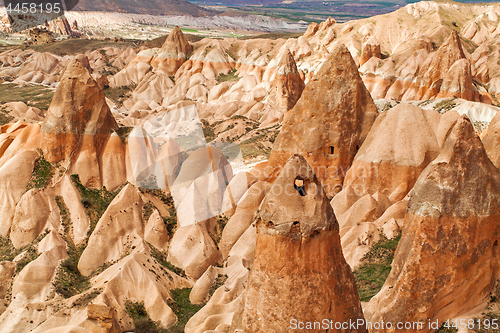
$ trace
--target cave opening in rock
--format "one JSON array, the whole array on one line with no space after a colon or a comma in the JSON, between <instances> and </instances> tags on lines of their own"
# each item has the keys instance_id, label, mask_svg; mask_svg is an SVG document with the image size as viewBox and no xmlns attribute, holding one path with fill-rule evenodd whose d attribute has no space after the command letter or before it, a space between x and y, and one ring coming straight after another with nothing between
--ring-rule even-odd
<instances>
[{"instance_id":1,"label":"cave opening in rock","mask_svg":"<svg viewBox=\"0 0 500 333\"><path fill-rule=\"evenodd\" d=\"M329 149L329 154L335 154L335 147L334 146L330 146Z\"/></svg>"},{"instance_id":2,"label":"cave opening in rock","mask_svg":"<svg viewBox=\"0 0 500 333\"><path fill-rule=\"evenodd\" d=\"M306 194L304 180L297 178L296 178L294 183L294 187L301 196L305 196Z\"/></svg>"}]
</instances>

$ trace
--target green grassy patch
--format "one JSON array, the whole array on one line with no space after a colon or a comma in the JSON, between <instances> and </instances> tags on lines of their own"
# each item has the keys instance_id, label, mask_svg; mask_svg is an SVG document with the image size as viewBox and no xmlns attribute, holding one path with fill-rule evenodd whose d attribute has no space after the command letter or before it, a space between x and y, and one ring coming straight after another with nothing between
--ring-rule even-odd
<instances>
[{"instance_id":1,"label":"green grassy patch","mask_svg":"<svg viewBox=\"0 0 500 333\"><path fill-rule=\"evenodd\" d=\"M434 110L442 114L452 109L457 105L454 100L455 99L448 99L450 100L445 100L441 101L434 105Z\"/></svg>"},{"instance_id":2,"label":"green grassy patch","mask_svg":"<svg viewBox=\"0 0 500 333\"><path fill-rule=\"evenodd\" d=\"M4 84L0 84L0 105L9 102L14 102L21 101L30 106L36 107L41 110L47 110L52 100L54 93L54 91L45 87L37 85L19 85L11 83Z\"/></svg>"},{"instance_id":3,"label":"green grassy patch","mask_svg":"<svg viewBox=\"0 0 500 333\"><path fill-rule=\"evenodd\" d=\"M170 290L173 300L169 302L169 305L177 316L178 318L178 323L173 327L169 328L168 333L180 333L184 332L185 326L189 319L203 307L203 305L195 305L191 303L189 299L189 295L191 291L191 288L186 288L182 289Z\"/></svg>"},{"instance_id":4,"label":"green grassy patch","mask_svg":"<svg viewBox=\"0 0 500 333\"><path fill-rule=\"evenodd\" d=\"M156 259L156 261L166 268L170 271L182 277L186 277L185 271L182 269L175 266L169 262L167 260L167 254L162 251L159 250L152 245L148 243L147 244L150 249L151 256Z\"/></svg>"},{"instance_id":5,"label":"green grassy patch","mask_svg":"<svg viewBox=\"0 0 500 333\"><path fill-rule=\"evenodd\" d=\"M214 126L210 124L207 120L203 119L201 119L202 127L205 138L205 139L207 143L213 141L217 136L214 131Z\"/></svg>"},{"instance_id":6,"label":"green grassy patch","mask_svg":"<svg viewBox=\"0 0 500 333\"><path fill-rule=\"evenodd\" d=\"M253 137L246 140L239 144L242 154L243 158L246 159L250 158L254 158L258 156L266 156L268 159L270 154L271 149L264 146L258 142L265 138L267 134L258 134Z\"/></svg>"},{"instance_id":7,"label":"green grassy patch","mask_svg":"<svg viewBox=\"0 0 500 333\"><path fill-rule=\"evenodd\" d=\"M267 33L256 35L251 35L245 36L238 38L241 40L247 40L260 38L265 39L270 39L274 40L282 38L282 39L297 38L303 35L303 33L288 33L284 32L286 33Z\"/></svg>"},{"instance_id":8,"label":"green grassy patch","mask_svg":"<svg viewBox=\"0 0 500 333\"><path fill-rule=\"evenodd\" d=\"M115 130L115 131L120 138L123 144L125 144L127 143L129 134L130 134L134 127L130 126L122 126Z\"/></svg>"},{"instance_id":9,"label":"green grassy patch","mask_svg":"<svg viewBox=\"0 0 500 333\"><path fill-rule=\"evenodd\" d=\"M167 333L172 331L160 327L159 323L155 322L151 320L147 313L143 302L134 302L128 301L126 304L126 310L132 319L135 326L135 332L146 333Z\"/></svg>"},{"instance_id":10,"label":"green grassy patch","mask_svg":"<svg viewBox=\"0 0 500 333\"><path fill-rule=\"evenodd\" d=\"M74 54L76 50L80 53L85 53L85 52L108 47L117 47L123 49L130 47L135 47L140 41L133 40L117 41L117 42L110 40L102 40L73 38L65 40L52 42L54 43L39 45L35 45L27 47L39 52L49 52L61 56Z\"/></svg>"},{"instance_id":11,"label":"green grassy patch","mask_svg":"<svg viewBox=\"0 0 500 333\"><path fill-rule=\"evenodd\" d=\"M121 190L125 185L120 186L116 191L112 192L107 191L104 187L100 189L91 189L84 186L81 184L78 174L70 175L70 178L80 194L82 199L81 200L88 217L90 221L90 227L88 233L88 237L92 233L99 220L111 202Z\"/></svg>"},{"instance_id":12,"label":"green grassy patch","mask_svg":"<svg viewBox=\"0 0 500 333\"><path fill-rule=\"evenodd\" d=\"M123 105L123 101L124 101L128 98L128 94L135 89L135 84L133 84L128 86L114 87L115 88L111 87L108 86L104 87L104 92L106 97L113 101L115 103L117 107L121 107Z\"/></svg>"},{"instance_id":13,"label":"green grassy patch","mask_svg":"<svg viewBox=\"0 0 500 333\"><path fill-rule=\"evenodd\" d=\"M218 274L218 275L209 290L209 299L210 299L217 289L224 285L228 278L229 277L225 274Z\"/></svg>"},{"instance_id":14,"label":"green grassy patch","mask_svg":"<svg viewBox=\"0 0 500 333\"><path fill-rule=\"evenodd\" d=\"M13 261L15 257L24 252L25 252L22 258L16 263L16 267L15 274L19 273L25 266L34 260L38 258L40 254L37 250L37 244L46 236L48 232L42 232L33 242L18 249L14 247L9 237L4 237L0 236L0 261Z\"/></svg>"},{"instance_id":15,"label":"green grassy patch","mask_svg":"<svg viewBox=\"0 0 500 333\"><path fill-rule=\"evenodd\" d=\"M365 255L362 259L359 267L354 270L354 275L361 301L368 301L379 292L386 280L391 270L391 266L398 243L402 235L400 235L390 240L385 237L373 246Z\"/></svg>"},{"instance_id":16,"label":"green grassy patch","mask_svg":"<svg viewBox=\"0 0 500 333\"><path fill-rule=\"evenodd\" d=\"M27 191L33 188L42 189L46 187L52 177L54 173L54 166L44 158L42 150L38 148L39 157L36 161L32 175L28 183L26 190Z\"/></svg>"},{"instance_id":17,"label":"green grassy patch","mask_svg":"<svg viewBox=\"0 0 500 333\"><path fill-rule=\"evenodd\" d=\"M86 246L76 246L71 238L72 224L70 219L69 210L65 204L63 198L57 195L55 199L59 209L61 218L61 223L63 227L63 234L61 235L67 246L68 258L63 261L62 262L57 271L53 284L56 292L66 298L68 298L83 292L91 287L90 278L82 275L79 271L77 266L80 258Z\"/></svg>"},{"instance_id":18,"label":"green grassy patch","mask_svg":"<svg viewBox=\"0 0 500 333\"><path fill-rule=\"evenodd\" d=\"M14 118L15 117L10 116L6 110L4 109L0 109L0 126L2 126L11 122Z\"/></svg>"},{"instance_id":19,"label":"green grassy patch","mask_svg":"<svg viewBox=\"0 0 500 333\"><path fill-rule=\"evenodd\" d=\"M233 69L230 73L226 74L218 74L220 75L216 78L218 82L219 83L220 83L228 81L236 81L242 78L236 75L237 70L235 69Z\"/></svg>"}]
</instances>

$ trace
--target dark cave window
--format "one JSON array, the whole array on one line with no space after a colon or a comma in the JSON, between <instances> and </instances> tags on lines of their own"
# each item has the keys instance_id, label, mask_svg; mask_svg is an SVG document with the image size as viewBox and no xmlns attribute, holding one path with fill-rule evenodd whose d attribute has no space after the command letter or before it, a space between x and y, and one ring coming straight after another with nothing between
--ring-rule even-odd
<instances>
[{"instance_id":1,"label":"dark cave window","mask_svg":"<svg viewBox=\"0 0 500 333\"><path fill-rule=\"evenodd\" d=\"M296 178L294 183L294 187L301 196L306 196L305 188L304 183L304 181L302 179Z\"/></svg>"}]
</instances>

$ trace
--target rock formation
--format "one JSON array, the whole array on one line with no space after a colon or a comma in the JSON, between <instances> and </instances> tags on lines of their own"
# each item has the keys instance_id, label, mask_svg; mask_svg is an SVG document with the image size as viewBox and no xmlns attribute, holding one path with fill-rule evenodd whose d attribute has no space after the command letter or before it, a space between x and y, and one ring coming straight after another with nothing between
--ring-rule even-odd
<instances>
[{"instance_id":1,"label":"rock formation","mask_svg":"<svg viewBox=\"0 0 500 333\"><path fill-rule=\"evenodd\" d=\"M441 323L449 319L455 318L482 307L487 303L498 274L499 264L498 234L500 227L497 222L500 215L500 172L490 161L468 118L462 116L457 122L438 157L425 168L410 194L402 236L396 252L391 272L383 288L370 302L365 310L368 321L403 322L422 322L424 329L417 332L434 332L428 326L428 322L437 320Z\"/></svg>"},{"instance_id":2,"label":"rock formation","mask_svg":"<svg viewBox=\"0 0 500 333\"><path fill-rule=\"evenodd\" d=\"M477 100L478 98L474 98L475 89L473 85L473 81L470 62L466 59L459 59L450 68L444 77L439 92L436 97L437 98L455 97L470 100Z\"/></svg>"},{"instance_id":3,"label":"rock formation","mask_svg":"<svg viewBox=\"0 0 500 333\"><path fill-rule=\"evenodd\" d=\"M371 37L363 44L361 56L359 61L361 66L364 64L373 57L381 59L382 57L381 53L381 49L379 41L374 37Z\"/></svg>"},{"instance_id":4,"label":"rock formation","mask_svg":"<svg viewBox=\"0 0 500 333\"><path fill-rule=\"evenodd\" d=\"M324 187L327 195L333 196L342 184L344 178L344 174L350 166L355 154L359 149L376 117L378 111L369 93L366 89L360 77L356 66L348 50L343 44L334 50L329 58L306 86L301 97L293 109L288 112L283 122L283 127L274 144L266 171L270 179L276 177L280 169L293 153L299 153L304 155Z\"/></svg>"},{"instance_id":5,"label":"rock formation","mask_svg":"<svg viewBox=\"0 0 500 333\"><path fill-rule=\"evenodd\" d=\"M439 48L439 49L430 56L428 58L422 66L417 77L410 88L406 92L402 98L402 100L416 100L429 99L437 95L439 92L444 79L450 69L457 60L466 59L458 33L453 30L451 34Z\"/></svg>"},{"instance_id":6,"label":"rock formation","mask_svg":"<svg viewBox=\"0 0 500 333\"><path fill-rule=\"evenodd\" d=\"M191 46L178 26L174 28L165 41L158 54L152 60L151 64L155 70L161 70L167 75L174 75L177 70L185 61L191 51Z\"/></svg>"},{"instance_id":7,"label":"rock formation","mask_svg":"<svg viewBox=\"0 0 500 333\"><path fill-rule=\"evenodd\" d=\"M353 162L351 169L346 174L344 185L354 187L359 196L379 192L391 198L393 202L400 201L413 186L421 172L439 153L449 130L459 116L456 112L451 112L441 115L433 110L424 110L407 103L402 103L381 114L376 120L365 141Z\"/></svg>"},{"instance_id":8,"label":"rock formation","mask_svg":"<svg viewBox=\"0 0 500 333\"><path fill-rule=\"evenodd\" d=\"M300 75L293 57L291 53L288 50L282 57L276 70L275 77L275 81L271 89L271 97L275 98L278 105L288 111L294 106L300 97L305 85Z\"/></svg>"},{"instance_id":9,"label":"rock formation","mask_svg":"<svg viewBox=\"0 0 500 333\"><path fill-rule=\"evenodd\" d=\"M500 155L498 149L500 142L500 113L497 113L495 117L492 120L489 126L485 131L484 136L482 134L482 140L485 149L490 159L498 169L500 166Z\"/></svg>"},{"instance_id":10,"label":"rock formation","mask_svg":"<svg viewBox=\"0 0 500 333\"><path fill-rule=\"evenodd\" d=\"M82 184L88 186L101 186L101 181L98 160L113 129L117 128L117 124L106 103L104 94L90 74L84 65L85 61L75 58L69 64L60 82L41 128L42 135L41 147L47 160L52 163L56 163L64 159L74 162L73 172L81 175Z\"/></svg>"},{"instance_id":11,"label":"rock formation","mask_svg":"<svg viewBox=\"0 0 500 333\"><path fill-rule=\"evenodd\" d=\"M353 275L343 256L338 231L338 224L321 185L303 156L295 154L287 162L263 202L259 213L256 218L257 234L257 243L255 257L246 288L243 312L233 318L231 330L240 329L244 332L289 332L294 319L301 322L316 322L321 318L327 318L334 322L349 322L364 319ZM336 332L335 327L315 327L314 332ZM366 328L362 326L349 332L367 332Z\"/></svg>"}]
</instances>

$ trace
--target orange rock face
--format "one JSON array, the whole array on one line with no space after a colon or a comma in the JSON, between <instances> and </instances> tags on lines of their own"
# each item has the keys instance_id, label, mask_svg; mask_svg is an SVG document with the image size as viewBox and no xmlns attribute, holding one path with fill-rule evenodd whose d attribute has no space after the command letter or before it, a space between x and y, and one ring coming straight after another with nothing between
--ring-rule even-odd
<instances>
[{"instance_id":1,"label":"orange rock face","mask_svg":"<svg viewBox=\"0 0 500 333\"><path fill-rule=\"evenodd\" d=\"M294 59L291 53L288 50L281 59L278 65L275 76L275 81L271 89L272 98L274 98L278 105L288 111L293 108L300 97L304 89L305 85L296 66Z\"/></svg>"},{"instance_id":2,"label":"orange rock face","mask_svg":"<svg viewBox=\"0 0 500 333\"><path fill-rule=\"evenodd\" d=\"M377 109L358 72L357 67L346 46L342 45L332 51L332 55L308 83L296 105L285 116L282 129L275 142L270 157L266 172L269 179L275 178L290 156L295 153L302 154L314 170L317 177L322 183L327 195L333 195L343 183L344 176L355 155L365 138L377 115Z\"/></svg>"},{"instance_id":3,"label":"orange rock face","mask_svg":"<svg viewBox=\"0 0 500 333\"><path fill-rule=\"evenodd\" d=\"M490 159L498 169L500 166L500 152L498 149L500 142L500 113L497 113L493 119L485 132L481 135L484 147Z\"/></svg>"},{"instance_id":4,"label":"orange rock face","mask_svg":"<svg viewBox=\"0 0 500 333\"><path fill-rule=\"evenodd\" d=\"M448 38L439 48L438 50L429 56L429 57L422 66L417 77L409 89L405 93L402 98L402 100L418 100L431 98L439 93L443 80L452 66L458 60L466 58L457 32L453 30L451 34Z\"/></svg>"},{"instance_id":5,"label":"orange rock face","mask_svg":"<svg viewBox=\"0 0 500 333\"><path fill-rule=\"evenodd\" d=\"M41 146L45 157L50 163L55 163L63 159L69 159L78 155L78 151L90 151L91 155L99 156L103 149L112 129L118 127L106 103L104 94L95 81L91 76L81 60L75 58L68 66L60 82L41 128L42 135Z\"/></svg>"},{"instance_id":6,"label":"orange rock face","mask_svg":"<svg viewBox=\"0 0 500 333\"><path fill-rule=\"evenodd\" d=\"M367 42L363 44L362 53L360 59L360 65L362 65L366 63L370 58L375 57L381 59L382 57L381 53L381 49L379 41L374 37L371 37Z\"/></svg>"},{"instance_id":7,"label":"orange rock face","mask_svg":"<svg viewBox=\"0 0 500 333\"><path fill-rule=\"evenodd\" d=\"M264 199L256 219L257 235L255 258L249 276L246 292L243 312L234 316L231 332L237 329L250 333L267 332L290 332L297 325L322 321L325 317L329 323L355 321L364 319L362 312L355 282L350 268L343 257L337 223L332 209L320 183L303 156L293 155L289 160ZM311 332L339 332L335 327L326 326L320 327L316 326ZM364 326L347 332L367 332Z\"/></svg>"},{"instance_id":8,"label":"orange rock face","mask_svg":"<svg viewBox=\"0 0 500 333\"><path fill-rule=\"evenodd\" d=\"M498 221L500 214L500 173L489 160L481 142L468 118L462 116L457 122L438 157L425 168L409 195L402 236L397 249L391 272L380 293L373 298L365 309L368 321L403 322L423 322L423 329L418 332L434 332L428 325L428 320L442 322L468 313L487 304L496 279L499 266L499 236L500 228ZM417 332L416 328L404 332Z\"/></svg>"},{"instance_id":9,"label":"orange rock face","mask_svg":"<svg viewBox=\"0 0 500 333\"><path fill-rule=\"evenodd\" d=\"M472 75L471 70L471 65L467 59L460 59L453 64L444 78L438 94L436 98L456 97L468 100L477 100L474 97L474 91Z\"/></svg>"},{"instance_id":10,"label":"orange rock face","mask_svg":"<svg viewBox=\"0 0 500 333\"><path fill-rule=\"evenodd\" d=\"M191 46L178 26L176 26L168 36L158 54L152 59L151 64L155 70L157 69L163 71L167 75L174 75L177 70L186 60L191 50Z\"/></svg>"},{"instance_id":11,"label":"orange rock face","mask_svg":"<svg viewBox=\"0 0 500 333\"><path fill-rule=\"evenodd\" d=\"M379 192L389 197L395 202L401 200L413 186L422 171L439 153L449 130L459 116L456 112L451 112L441 115L433 110L424 110L406 103L402 103L380 115L375 122L364 143L353 162L352 166L347 173L343 186L351 186L359 196Z\"/></svg>"}]
</instances>

